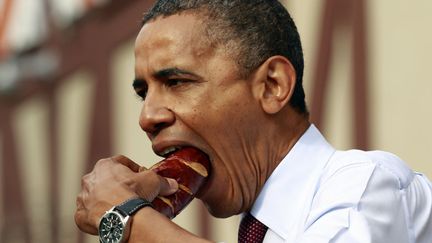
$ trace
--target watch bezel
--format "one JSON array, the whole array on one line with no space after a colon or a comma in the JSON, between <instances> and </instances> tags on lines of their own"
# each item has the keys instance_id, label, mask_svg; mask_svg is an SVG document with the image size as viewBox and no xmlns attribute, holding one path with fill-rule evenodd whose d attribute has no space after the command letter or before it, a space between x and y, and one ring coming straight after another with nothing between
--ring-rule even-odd
<instances>
[{"instance_id":1,"label":"watch bezel","mask_svg":"<svg viewBox=\"0 0 432 243\"><path fill-rule=\"evenodd\" d=\"M113 215L120 219L122 230L121 237L118 242L117 240L115 243L121 243L126 242L127 239L129 235L130 225L130 216L125 216L115 209L117 207L113 207L102 216L99 222L98 232L99 236L99 239L100 243L105 243L108 241L105 241L102 233L102 229L106 227L103 224L104 220ZM112 242L111 240L110 243Z\"/></svg>"}]
</instances>

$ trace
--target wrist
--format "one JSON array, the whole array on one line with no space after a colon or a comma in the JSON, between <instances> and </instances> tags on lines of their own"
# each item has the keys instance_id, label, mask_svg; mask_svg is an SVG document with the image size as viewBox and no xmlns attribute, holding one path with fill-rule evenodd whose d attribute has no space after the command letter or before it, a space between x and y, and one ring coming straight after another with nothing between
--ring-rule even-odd
<instances>
[{"instance_id":1,"label":"wrist","mask_svg":"<svg viewBox=\"0 0 432 243\"><path fill-rule=\"evenodd\" d=\"M194 243L210 243L210 241L200 238L177 225L164 215L152 208L147 207L138 211L134 216L131 226L130 237L128 243L155 242L160 242L181 243L185 242Z\"/></svg>"},{"instance_id":2,"label":"wrist","mask_svg":"<svg viewBox=\"0 0 432 243\"><path fill-rule=\"evenodd\" d=\"M143 242L160 242L165 239L163 237L164 233L162 229L166 229L165 224L172 224L172 222L165 216L161 214L152 208L151 207L141 208L134 216L134 220L131 224L130 235L128 243Z\"/></svg>"},{"instance_id":3,"label":"wrist","mask_svg":"<svg viewBox=\"0 0 432 243\"><path fill-rule=\"evenodd\" d=\"M100 220L99 225L98 231L99 235L99 239L101 243L122 243L127 241L129 237L130 233L130 227L133 215L141 209L145 207L151 206L151 203L143 199L139 198L133 198L126 201L119 205L112 208L105 213Z\"/></svg>"}]
</instances>

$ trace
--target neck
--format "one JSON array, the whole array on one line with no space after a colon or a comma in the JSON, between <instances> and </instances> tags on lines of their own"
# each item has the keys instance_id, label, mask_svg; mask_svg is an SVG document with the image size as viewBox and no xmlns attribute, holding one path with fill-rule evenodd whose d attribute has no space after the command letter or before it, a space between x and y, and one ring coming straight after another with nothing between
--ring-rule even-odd
<instances>
[{"instance_id":1,"label":"neck","mask_svg":"<svg viewBox=\"0 0 432 243\"><path fill-rule=\"evenodd\" d=\"M261 141L265 141L261 145L264 151L260 154L267 156L260 160L262 168L264 168L263 172L260 176L260 182L261 188L276 168L297 142L310 126L310 123L307 115L301 115L291 109L284 114L280 114L273 126L266 128L266 137Z\"/></svg>"}]
</instances>

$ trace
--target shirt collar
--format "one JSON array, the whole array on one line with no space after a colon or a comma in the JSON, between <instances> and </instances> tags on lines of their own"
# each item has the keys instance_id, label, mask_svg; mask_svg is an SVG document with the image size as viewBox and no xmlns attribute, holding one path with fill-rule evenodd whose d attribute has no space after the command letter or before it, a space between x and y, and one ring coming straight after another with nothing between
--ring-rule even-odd
<instances>
[{"instance_id":1,"label":"shirt collar","mask_svg":"<svg viewBox=\"0 0 432 243\"><path fill-rule=\"evenodd\" d=\"M266 182L256 201L251 211L254 216L282 238L287 239L289 233L295 229L303 218L304 211L312 201L321 172L329 159L335 150L325 139L314 125L311 125L289 152L277 167Z\"/></svg>"}]
</instances>

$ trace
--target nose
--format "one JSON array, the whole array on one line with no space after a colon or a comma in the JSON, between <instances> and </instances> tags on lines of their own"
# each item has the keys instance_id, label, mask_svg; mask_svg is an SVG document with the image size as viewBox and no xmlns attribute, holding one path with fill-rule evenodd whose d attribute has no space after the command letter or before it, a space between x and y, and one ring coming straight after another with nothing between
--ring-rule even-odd
<instances>
[{"instance_id":1,"label":"nose","mask_svg":"<svg viewBox=\"0 0 432 243\"><path fill-rule=\"evenodd\" d=\"M157 135L161 130L173 124L175 120L175 116L172 110L168 108L163 100L163 97L158 97L155 95L148 94L143 104L139 120L140 127L150 136L148 137L153 137Z\"/></svg>"}]
</instances>

